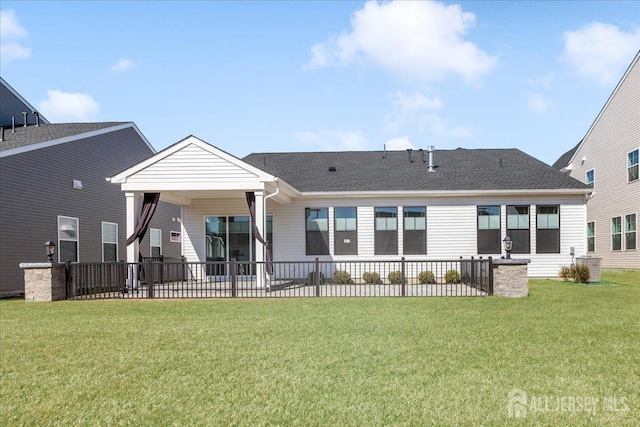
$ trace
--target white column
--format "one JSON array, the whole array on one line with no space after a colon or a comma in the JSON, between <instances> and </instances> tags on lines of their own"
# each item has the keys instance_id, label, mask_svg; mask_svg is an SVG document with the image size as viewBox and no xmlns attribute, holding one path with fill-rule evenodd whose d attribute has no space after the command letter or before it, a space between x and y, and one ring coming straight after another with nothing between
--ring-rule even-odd
<instances>
[{"instance_id":1,"label":"white column","mask_svg":"<svg viewBox=\"0 0 640 427\"><path fill-rule=\"evenodd\" d=\"M125 192L126 206L126 236L127 238L133 234L137 225L140 208L140 193ZM137 239L127 247L127 263L138 263L139 243ZM135 288L138 286L138 268L129 266L128 271L128 283L130 287Z\"/></svg>"},{"instance_id":2,"label":"white column","mask_svg":"<svg viewBox=\"0 0 640 427\"><path fill-rule=\"evenodd\" d=\"M264 191L255 191L255 215L256 227L261 236L266 239L265 225L266 221L264 206ZM256 262L262 264L257 264L256 273L257 288L264 288L266 284L266 269L264 268L265 254L266 249L264 245L256 240Z\"/></svg>"}]
</instances>

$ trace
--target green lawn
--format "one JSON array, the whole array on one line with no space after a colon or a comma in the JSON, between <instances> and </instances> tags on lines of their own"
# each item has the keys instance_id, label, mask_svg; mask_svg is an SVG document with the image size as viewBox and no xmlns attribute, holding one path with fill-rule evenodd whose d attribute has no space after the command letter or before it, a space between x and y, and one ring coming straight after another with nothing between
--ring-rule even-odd
<instances>
[{"instance_id":1,"label":"green lawn","mask_svg":"<svg viewBox=\"0 0 640 427\"><path fill-rule=\"evenodd\" d=\"M132 301L70 301L50 303L26 303L21 300L0 300L0 425L442 425L640 425L640 272L605 272L603 285L580 285L558 281L531 280L529 297L521 299L491 298L418 298ZM525 418L508 417L510 392L516 388L527 394Z\"/></svg>"}]
</instances>

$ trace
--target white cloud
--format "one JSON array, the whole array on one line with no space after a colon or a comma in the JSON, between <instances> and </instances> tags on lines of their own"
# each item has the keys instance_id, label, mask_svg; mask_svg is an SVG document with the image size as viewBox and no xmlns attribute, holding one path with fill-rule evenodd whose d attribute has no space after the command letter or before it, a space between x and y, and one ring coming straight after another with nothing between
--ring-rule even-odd
<instances>
[{"instance_id":1,"label":"white cloud","mask_svg":"<svg viewBox=\"0 0 640 427\"><path fill-rule=\"evenodd\" d=\"M121 58L114 64L109 68L113 71L123 71L131 69L136 67L137 64L134 61L127 58Z\"/></svg>"},{"instance_id":2,"label":"white cloud","mask_svg":"<svg viewBox=\"0 0 640 427\"><path fill-rule=\"evenodd\" d=\"M398 91L390 96L393 106L392 111L383 117L383 127L386 132L391 133L397 133L407 127L412 126L423 127L425 119L429 117L428 111L439 110L443 108L443 104L438 97L429 97L422 91L417 91L409 94Z\"/></svg>"},{"instance_id":3,"label":"white cloud","mask_svg":"<svg viewBox=\"0 0 640 427\"><path fill-rule=\"evenodd\" d=\"M12 10L0 10L0 56L4 62L16 59L25 59L31 57L31 49L22 45L20 39L26 37L27 31L21 26L19 24L14 11Z\"/></svg>"},{"instance_id":4,"label":"white cloud","mask_svg":"<svg viewBox=\"0 0 640 427\"><path fill-rule=\"evenodd\" d=\"M555 73L551 72L547 74L536 78L531 78L526 81L530 86L543 88L544 89L548 89L551 87L552 83L555 79Z\"/></svg>"},{"instance_id":5,"label":"white cloud","mask_svg":"<svg viewBox=\"0 0 640 427\"><path fill-rule=\"evenodd\" d=\"M544 96L541 94L537 93L529 96L528 98L527 105L529 109L535 112L541 113L545 113L551 109L553 105L553 101L551 99Z\"/></svg>"},{"instance_id":6,"label":"white cloud","mask_svg":"<svg viewBox=\"0 0 640 427\"><path fill-rule=\"evenodd\" d=\"M398 137L388 140L385 144L386 149L391 151L394 150L398 150L415 149L414 145L410 142L408 136L401 136L403 137Z\"/></svg>"},{"instance_id":7,"label":"white cloud","mask_svg":"<svg viewBox=\"0 0 640 427\"><path fill-rule=\"evenodd\" d=\"M475 14L463 11L459 5L446 5L436 2L414 1L377 2L369 1L359 10L355 12L351 20L351 30L336 37L331 37L325 42L317 44L311 47L312 58L307 67L314 68L349 64L360 59L378 64L403 77L422 80L433 80L442 78L453 73L458 75L468 82L476 81L481 76L490 72L498 61L464 38L466 34L475 23Z\"/></svg>"},{"instance_id":8,"label":"white cloud","mask_svg":"<svg viewBox=\"0 0 640 427\"><path fill-rule=\"evenodd\" d=\"M565 44L563 58L566 62L574 68L577 73L585 77L594 79L602 84L608 84L615 83L640 47L640 28L627 32L621 31L617 26L598 22L592 22L575 31L568 31L563 34Z\"/></svg>"},{"instance_id":9,"label":"white cloud","mask_svg":"<svg viewBox=\"0 0 640 427\"><path fill-rule=\"evenodd\" d=\"M362 131L347 131L338 129L328 131L312 132L308 131L295 133L294 137L304 145L306 149L313 151L359 151L368 149L369 144Z\"/></svg>"},{"instance_id":10,"label":"white cloud","mask_svg":"<svg viewBox=\"0 0 640 427\"><path fill-rule=\"evenodd\" d=\"M90 95L82 93L66 93L59 90L49 90L47 93L48 98L39 102L38 107L40 112L52 122L79 122L92 121L96 120L99 110L99 103L94 100Z\"/></svg>"},{"instance_id":11,"label":"white cloud","mask_svg":"<svg viewBox=\"0 0 640 427\"><path fill-rule=\"evenodd\" d=\"M438 136L469 137L473 135L472 129L463 127L451 127L446 119L433 113L435 111L443 109L444 105L438 97L429 97L422 91L417 91L409 94L401 92L397 92L390 96L393 106L392 111L384 116L382 120L382 125L384 132L392 134L401 132L406 130L412 128L421 133L428 133Z\"/></svg>"}]
</instances>

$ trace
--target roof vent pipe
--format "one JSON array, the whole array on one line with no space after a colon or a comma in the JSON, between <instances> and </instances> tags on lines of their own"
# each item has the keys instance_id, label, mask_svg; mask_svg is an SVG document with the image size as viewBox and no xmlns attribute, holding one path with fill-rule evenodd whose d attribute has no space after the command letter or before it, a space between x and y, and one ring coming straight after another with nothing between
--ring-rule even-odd
<instances>
[{"instance_id":1,"label":"roof vent pipe","mask_svg":"<svg viewBox=\"0 0 640 427\"><path fill-rule=\"evenodd\" d=\"M4 127L0 126L0 142L4 141Z\"/></svg>"},{"instance_id":2,"label":"roof vent pipe","mask_svg":"<svg viewBox=\"0 0 640 427\"><path fill-rule=\"evenodd\" d=\"M15 116L12 116L12 133L15 133Z\"/></svg>"},{"instance_id":3,"label":"roof vent pipe","mask_svg":"<svg viewBox=\"0 0 640 427\"><path fill-rule=\"evenodd\" d=\"M433 160L434 146L429 146L427 147L428 157L428 171L431 172L435 172L435 168Z\"/></svg>"},{"instance_id":4,"label":"roof vent pipe","mask_svg":"<svg viewBox=\"0 0 640 427\"><path fill-rule=\"evenodd\" d=\"M33 113L35 117L36 121L35 127L36 126L37 128L40 124L40 117L39 112L35 111Z\"/></svg>"},{"instance_id":5,"label":"roof vent pipe","mask_svg":"<svg viewBox=\"0 0 640 427\"><path fill-rule=\"evenodd\" d=\"M386 159L386 144L383 144L383 159Z\"/></svg>"},{"instance_id":6,"label":"roof vent pipe","mask_svg":"<svg viewBox=\"0 0 640 427\"><path fill-rule=\"evenodd\" d=\"M23 127L27 127L27 118L28 112L22 112L23 116Z\"/></svg>"},{"instance_id":7,"label":"roof vent pipe","mask_svg":"<svg viewBox=\"0 0 640 427\"><path fill-rule=\"evenodd\" d=\"M412 149L410 148L407 149L408 155L409 164L410 163L412 163L412 156L411 158Z\"/></svg>"},{"instance_id":8,"label":"roof vent pipe","mask_svg":"<svg viewBox=\"0 0 640 427\"><path fill-rule=\"evenodd\" d=\"M424 163L425 163L424 151L421 147L419 150L419 151L421 155L421 162Z\"/></svg>"}]
</instances>

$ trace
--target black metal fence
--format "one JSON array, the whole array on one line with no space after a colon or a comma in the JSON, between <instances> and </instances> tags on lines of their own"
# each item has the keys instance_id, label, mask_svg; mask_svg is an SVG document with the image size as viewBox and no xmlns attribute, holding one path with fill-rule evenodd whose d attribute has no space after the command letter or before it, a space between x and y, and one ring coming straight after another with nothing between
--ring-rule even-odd
<instances>
[{"instance_id":1,"label":"black metal fence","mask_svg":"<svg viewBox=\"0 0 640 427\"><path fill-rule=\"evenodd\" d=\"M67 287L68 298L253 298L302 297L363 297L386 296L485 296L493 294L493 269L491 257L485 259L472 257L468 259L423 261L408 260L386 261L333 261L271 262L272 274L267 274L268 269L266 263L246 262L187 262L177 259L167 259L145 258L143 263L70 263Z\"/></svg>"}]
</instances>

